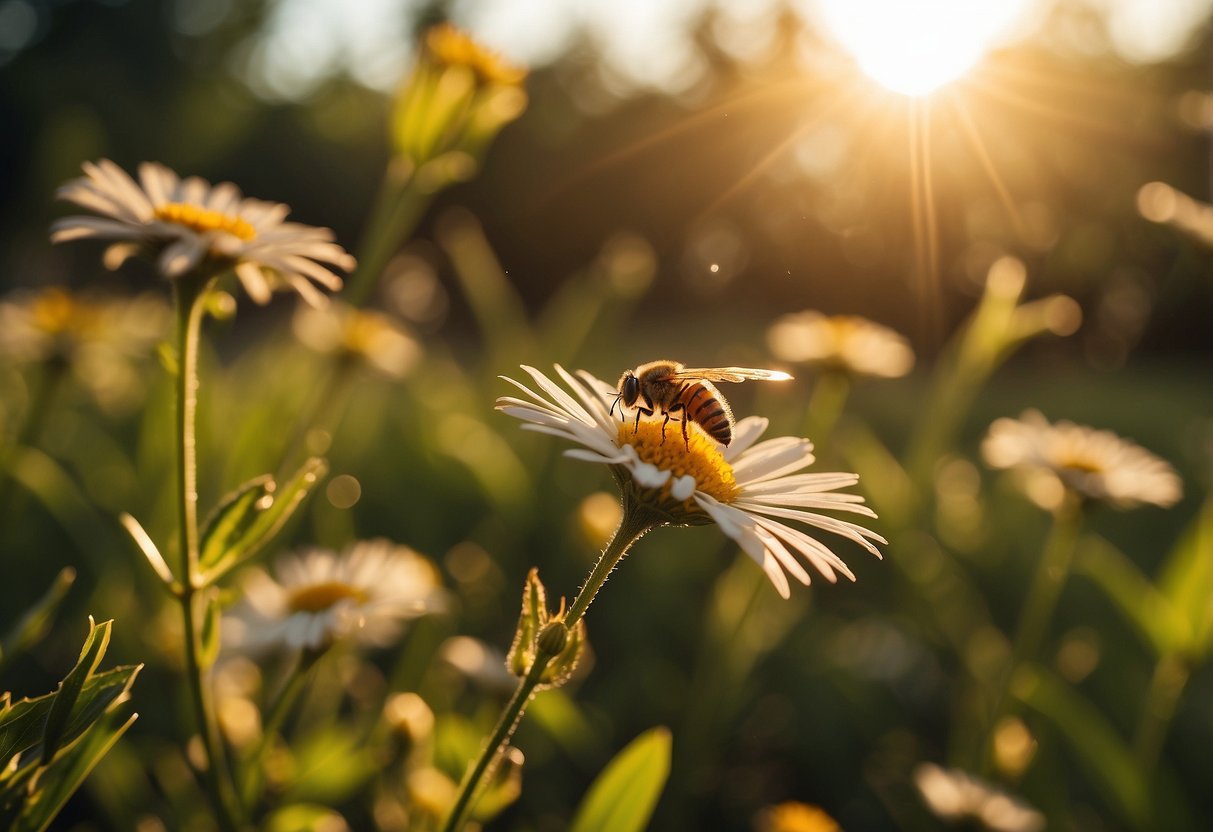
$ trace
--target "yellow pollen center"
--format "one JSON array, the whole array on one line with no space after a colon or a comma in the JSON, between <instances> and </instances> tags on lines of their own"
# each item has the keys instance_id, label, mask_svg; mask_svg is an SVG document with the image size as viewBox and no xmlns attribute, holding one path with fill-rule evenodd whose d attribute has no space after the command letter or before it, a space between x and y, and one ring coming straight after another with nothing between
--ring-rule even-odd
<instances>
[{"instance_id":1,"label":"yellow pollen center","mask_svg":"<svg viewBox=\"0 0 1213 832\"><path fill-rule=\"evenodd\" d=\"M1102 473L1106 470L1104 465L1097 460L1079 455L1065 455L1059 461L1059 468L1070 471L1087 474L1098 474Z\"/></svg>"},{"instance_id":2,"label":"yellow pollen center","mask_svg":"<svg viewBox=\"0 0 1213 832\"><path fill-rule=\"evenodd\" d=\"M633 446L641 461L672 473L663 490L667 492L675 479L689 475L695 479L697 490L707 494L721 502L732 502L738 495L739 489L731 467L714 444L695 426L688 426L688 441L684 441L680 424L672 421L663 428L660 421L641 420L637 427L633 419L620 423L618 434L619 443Z\"/></svg>"},{"instance_id":3,"label":"yellow pollen center","mask_svg":"<svg viewBox=\"0 0 1213 832\"><path fill-rule=\"evenodd\" d=\"M287 603L291 612L304 612L313 613L325 611L346 598L365 603L367 596L364 591L341 582L333 581L303 586L290 593Z\"/></svg>"},{"instance_id":4,"label":"yellow pollen center","mask_svg":"<svg viewBox=\"0 0 1213 832\"><path fill-rule=\"evenodd\" d=\"M250 223L238 216L234 216L187 203L166 203L155 208L154 215L157 220L177 224L200 233L211 231L222 231L232 235L243 241L250 241L256 237L256 231Z\"/></svg>"}]
</instances>

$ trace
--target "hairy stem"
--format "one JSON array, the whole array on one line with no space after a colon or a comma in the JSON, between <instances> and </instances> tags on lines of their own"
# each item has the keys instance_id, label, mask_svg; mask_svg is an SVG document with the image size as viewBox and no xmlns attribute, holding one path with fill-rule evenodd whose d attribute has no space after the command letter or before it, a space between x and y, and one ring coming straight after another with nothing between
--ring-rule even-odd
<instances>
[{"instance_id":1,"label":"hairy stem","mask_svg":"<svg viewBox=\"0 0 1213 832\"><path fill-rule=\"evenodd\" d=\"M503 710L495 727L475 763L469 770L461 783L457 798L442 828L446 832L455 832L461 828L472 808L477 792L506 748L544 671L552 656L539 652L527 676L521 681ZM565 618L565 627L572 628L583 618L589 606L615 567L629 551L633 543L663 521L641 506L625 502L624 518L570 607Z\"/></svg>"},{"instance_id":2,"label":"hairy stem","mask_svg":"<svg viewBox=\"0 0 1213 832\"><path fill-rule=\"evenodd\" d=\"M176 429L178 522L181 564L178 578L182 587L179 597L182 613L185 672L194 719L206 756L203 780L220 828L230 831L240 829L233 785L226 774L226 764L204 674L201 657L201 637L196 599L198 560L196 421L198 382L197 366L201 325L205 310L201 301L209 281L186 277L175 283L178 361Z\"/></svg>"}]
</instances>

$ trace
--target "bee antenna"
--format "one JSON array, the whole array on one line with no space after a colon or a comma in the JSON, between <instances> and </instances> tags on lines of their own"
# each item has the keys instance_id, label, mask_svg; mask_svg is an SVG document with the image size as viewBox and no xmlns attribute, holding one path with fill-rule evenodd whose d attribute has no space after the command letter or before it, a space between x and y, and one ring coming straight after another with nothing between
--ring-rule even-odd
<instances>
[{"instance_id":1,"label":"bee antenna","mask_svg":"<svg viewBox=\"0 0 1213 832\"><path fill-rule=\"evenodd\" d=\"M617 405L619 405L622 398L622 393L618 393L614 399L610 408L608 412L608 416L613 415L615 409ZM622 405L620 407L621 419L623 419Z\"/></svg>"}]
</instances>

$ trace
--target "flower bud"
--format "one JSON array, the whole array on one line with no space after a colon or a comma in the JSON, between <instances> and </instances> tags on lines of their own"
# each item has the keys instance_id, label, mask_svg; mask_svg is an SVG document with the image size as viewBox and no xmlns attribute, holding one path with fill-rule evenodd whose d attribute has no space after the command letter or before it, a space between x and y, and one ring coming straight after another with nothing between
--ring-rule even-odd
<instances>
[{"instance_id":1,"label":"flower bud","mask_svg":"<svg viewBox=\"0 0 1213 832\"><path fill-rule=\"evenodd\" d=\"M568 629L561 620L555 620L548 623L539 634L537 641L538 650L540 655L555 656L563 651L568 642Z\"/></svg>"}]
</instances>

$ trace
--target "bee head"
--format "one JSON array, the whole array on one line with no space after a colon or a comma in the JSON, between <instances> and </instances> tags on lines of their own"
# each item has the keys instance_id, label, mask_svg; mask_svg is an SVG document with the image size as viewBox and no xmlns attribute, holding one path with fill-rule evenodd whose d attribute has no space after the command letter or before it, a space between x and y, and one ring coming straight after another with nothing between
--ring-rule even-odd
<instances>
[{"instance_id":1,"label":"bee head","mask_svg":"<svg viewBox=\"0 0 1213 832\"><path fill-rule=\"evenodd\" d=\"M624 405L630 407L635 403L639 395L640 389L640 384L638 379L634 374L632 370L627 370L621 377L618 386L619 395Z\"/></svg>"}]
</instances>

